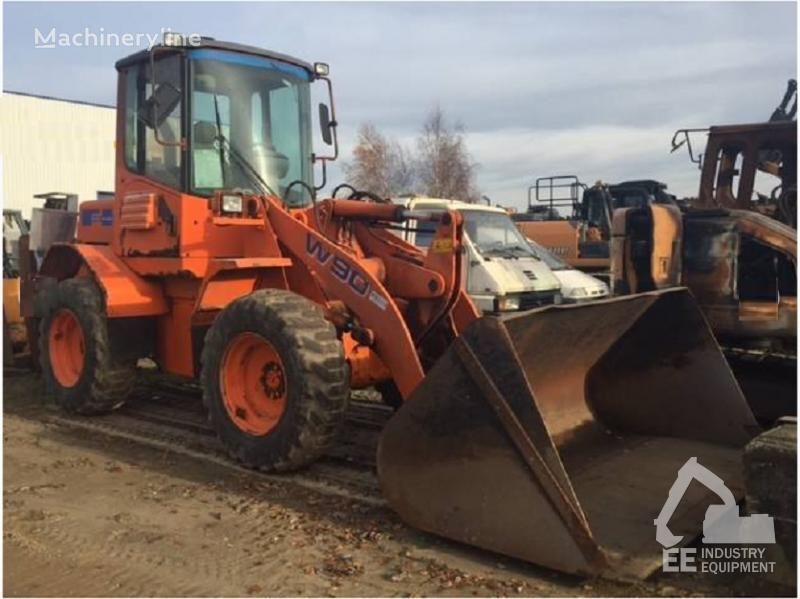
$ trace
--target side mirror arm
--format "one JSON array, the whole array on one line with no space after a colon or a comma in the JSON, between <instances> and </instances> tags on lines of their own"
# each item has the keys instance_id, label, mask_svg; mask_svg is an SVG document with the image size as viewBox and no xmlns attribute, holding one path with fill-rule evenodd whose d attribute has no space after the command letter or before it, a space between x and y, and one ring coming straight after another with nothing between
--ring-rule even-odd
<instances>
[{"instance_id":1,"label":"side mirror arm","mask_svg":"<svg viewBox=\"0 0 800 599\"><path fill-rule=\"evenodd\" d=\"M329 128L332 134L333 148L333 154L330 156L320 156L314 155L314 160L335 160L338 158L339 150L337 129L338 125L336 118L334 98L333 99L332 82L327 76L318 76L315 78L326 81L329 96L330 114Z\"/></svg>"},{"instance_id":2,"label":"side mirror arm","mask_svg":"<svg viewBox=\"0 0 800 599\"><path fill-rule=\"evenodd\" d=\"M326 82L329 96L330 114L329 129L332 133L333 149L333 154L328 156L319 156L312 153L312 162L321 162L322 170L322 180L320 185L314 187L316 191L323 189L327 183L327 170L326 166L328 161L332 161L337 159L339 154L339 149L337 129L338 123L336 119L334 99L331 80L326 76L319 75L315 78Z\"/></svg>"}]
</instances>

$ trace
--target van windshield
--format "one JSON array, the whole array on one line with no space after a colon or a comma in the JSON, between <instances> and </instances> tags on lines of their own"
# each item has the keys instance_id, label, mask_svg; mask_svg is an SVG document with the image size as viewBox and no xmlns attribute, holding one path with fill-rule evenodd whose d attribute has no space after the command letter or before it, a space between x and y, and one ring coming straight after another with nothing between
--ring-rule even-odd
<instances>
[{"instance_id":1,"label":"van windshield","mask_svg":"<svg viewBox=\"0 0 800 599\"><path fill-rule=\"evenodd\" d=\"M492 255L511 254L519 256L537 257L530 247L525 238L516 227L508 215L504 213L486 212L474 210L462 210L461 213L464 219L464 227L470 239L480 253L484 255Z\"/></svg>"},{"instance_id":2,"label":"van windshield","mask_svg":"<svg viewBox=\"0 0 800 599\"><path fill-rule=\"evenodd\" d=\"M563 270L571 268L568 265L553 254L544 247L527 237L526 240L531 249L537 257L544 261L551 270Z\"/></svg>"}]
</instances>

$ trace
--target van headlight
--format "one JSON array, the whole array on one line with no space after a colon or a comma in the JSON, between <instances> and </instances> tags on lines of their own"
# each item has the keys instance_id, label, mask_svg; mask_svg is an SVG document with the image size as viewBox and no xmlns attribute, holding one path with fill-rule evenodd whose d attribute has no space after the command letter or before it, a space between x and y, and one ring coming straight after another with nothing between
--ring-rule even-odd
<instances>
[{"instance_id":1,"label":"van headlight","mask_svg":"<svg viewBox=\"0 0 800 599\"><path fill-rule=\"evenodd\" d=\"M581 287L577 287L569 290L566 294L566 296L572 299L577 299L584 298L588 296L586 289Z\"/></svg>"},{"instance_id":2,"label":"van headlight","mask_svg":"<svg viewBox=\"0 0 800 599\"><path fill-rule=\"evenodd\" d=\"M499 312L506 311L515 311L520 309L520 295L507 295L498 297L495 300L495 311Z\"/></svg>"}]
</instances>

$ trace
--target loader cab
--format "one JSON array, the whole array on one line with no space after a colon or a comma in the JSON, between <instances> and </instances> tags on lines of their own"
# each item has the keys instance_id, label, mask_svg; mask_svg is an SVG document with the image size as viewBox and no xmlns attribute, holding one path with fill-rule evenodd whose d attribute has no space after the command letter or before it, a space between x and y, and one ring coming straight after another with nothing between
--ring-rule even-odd
<instances>
[{"instance_id":1,"label":"loader cab","mask_svg":"<svg viewBox=\"0 0 800 599\"><path fill-rule=\"evenodd\" d=\"M312 146L311 86L315 79L325 79L328 65L311 65L297 59L257 48L201 38L192 44L184 40L162 44L119 61L117 190L126 190L132 182L146 179L156 186L210 199L218 192L247 191L278 196L290 207L299 207L310 203L313 190L312 166L315 159ZM325 141L330 141L330 131L335 125L326 106L320 113Z\"/></svg>"},{"instance_id":2,"label":"loader cab","mask_svg":"<svg viewBox=\"0 0 800 599\"><path fill-rule=\"evenodd\" d=\"M649 205L677 206L676 198L667 192L666 184L653 180L634 180L613 184L607 184L601 181L589 186L581 182L576 175L541 177L529 189L529 205L527 213L513 216L517 225L524 235L540 244L571 266L600 279L609 286L612 282L611 265L611 247L612 231L615 212L621 210L647 211Z\"/></svg>"},{"instance_id":3,"label":"loader cab","mask_svg":"<svg viewBox=\"0 0 800 599\"><path fill-rule=\"evenodd\" d=\"M321 63L312 64L267 50L205 38L165 38L163 43L118 61L115 199L83 202L80 208L78 241L109 244L117 256L190 260L258 255L273 251L252 225L263 217L263 197L277 198L289 209L308 207L314 198L314 169L325 179L326 162L337 158L338 146L328 65ZM333 148L324 156L313 152L311 86L321 80L327 88L328 102L319 104L319 122L322 140ZM151 264L154 272L166 272L164 265ZM174 264L169 270L186 271L185 264ZM196 242L204 237L210 239L210 246Z\"/></svg>"},{"instance_id":4,"label":"loader cab","mask_svg":"<svg viewBox=\"0 0 800 599\"><path fill-rule=\"evenodd\" d=\"M584 191L582 200L579 205L579 220L586 222L587 226L596 228L600 239L607 243L611 236L613 216L616 210L629 209L644 209L652 204L669 205L676 205L675 197L667 192L667 185L656 180L633 180L607 185L599 182ZM607 249L603 252L608 255Z\"/></svg>"}]
</instances>

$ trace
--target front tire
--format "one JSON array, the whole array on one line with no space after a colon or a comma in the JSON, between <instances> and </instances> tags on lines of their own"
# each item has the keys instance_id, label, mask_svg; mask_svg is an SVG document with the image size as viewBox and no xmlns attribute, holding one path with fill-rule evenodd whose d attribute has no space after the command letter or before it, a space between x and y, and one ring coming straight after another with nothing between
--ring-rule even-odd
<instances>
[{"instance_id":1,"label":"front tire","mask_svg":"<svg viewBox=\"0 0 800 599\"><path fill-rule=\"evenodd\" d=\"M67 412L88 415L107 413L123 404L132 391L135 380L135 364L118 362L112 354L105 308L102 294L96 283L90 279L68 279L43 290L44 315L40 322L39 353L44 381L47 389L59 406Z\"/></svg>"},{"instance_id":2,"label":"front tire","mask_svg":"<svg viewBox=\"0 0 800 599\"><path fill-rule=\"evenodd\" d=\"M335 328L325 319L319 306L299 295L282 290L269 289L257 291L233 301L218 316L206 335L202 358L201 376L204 402L211 422L223 444L231 455L246 466L267 471L290 471L311 463L326 451L334 441L349 401L349 370Z\"/></svg>"}]
</instances>

